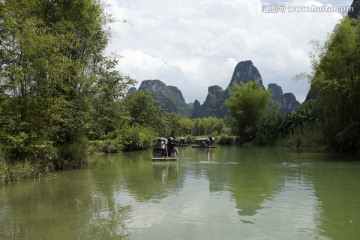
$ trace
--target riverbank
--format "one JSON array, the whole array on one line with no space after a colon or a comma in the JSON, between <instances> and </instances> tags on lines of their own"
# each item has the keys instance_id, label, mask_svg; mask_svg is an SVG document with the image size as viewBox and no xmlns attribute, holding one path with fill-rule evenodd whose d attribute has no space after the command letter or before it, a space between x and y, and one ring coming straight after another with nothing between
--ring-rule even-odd
<instances>
[{"instance_id":1,"label":"riverbank","mask_svg":"<svg viewBox=\"0 0 360 240\"><path fill-rule=\"evenodd\" d=\"M38 161L30 161L10 163L5 161L4 157L0 152L0 185L8 185L27 179L33 179L41 177L61 170L57 170L48 161L44 162L39 159ZM124 145L120 143L117 139L107 139L105 140L97 140L87 141L86 146L86 154L88 157L84 160L84 164L81 165L80 168L84 168L97 164L88 156L92 156L98 154L118 153L127 149L124 149ZM189 137L189 143L193 143L196 137ZM139 150L144 148L144 144L132 144L135 145L140 145ZM226 138L229 143L232 143L231 138ZM133 146L131 151L137 150ZM227 142L222 138L218 137L218 139L223 139L223 142ZM147 148L151 147L151 145L147 144Z\"/></svg>"},{"instance_id":2,"label":"riverbank","mask_svg":"<svg viewBox=\"0 0 360 240\"><path fill-rule=\"evenodd\" d=\"M0 186L10 185L17 182L28 179L35 179L40 178L49 174L54 173L60 171L68 170L73 168L56 169L51 162L47 161L46 162L40 160L36 161L25 160L24 162L19 162L11 163L7 162L0 153ZM95 165L97 164L91 158L86 157L83 163L76 168L84 168ZM87 156L93 155L100 154L100 152L92 151L88 151Z\"/></svg>"},{"instance_id":3,"label":"riverbank","mask_svg":"<svg viewBox=\"0 0 360 240\"><path fill-rule=\"evenodd\" d=\"M36 162L28 161L11 164L6 162L0 153L0 185L8 185L25 179L38 178L58 171L53 166L44 164L40 161ZM292 150L301 151L324 152L328 151L325 146L319 144L314 140L310 141L305 138L301 138L298 136L290 136L280 140L273 147L283 147ZM123 151L123 145L116 140L96 140L87 142L87 156L92 156L98 154L118 153ZM238 144L239 140L236 136L223 135L214 136L216 139L216 143L220 145L234 145ZM81 168L87 168L85 167L96 165L96 162L87 157ZM201 137L207 137L205 136L187 136L187 140L189 144L194 143L195 139ZM256 143L250 143L250 145L256 145Z\"/></svg>"}]
</instances>

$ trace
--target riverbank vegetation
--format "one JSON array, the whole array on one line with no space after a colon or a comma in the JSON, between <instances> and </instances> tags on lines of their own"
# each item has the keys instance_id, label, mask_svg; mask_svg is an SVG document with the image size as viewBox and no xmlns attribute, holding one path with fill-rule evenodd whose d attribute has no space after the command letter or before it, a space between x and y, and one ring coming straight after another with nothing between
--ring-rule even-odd
<instances>
[{"instance_id":1,"label":"riverbank vegetation","mask_svg":"<svg viewBox=\"0 0 360 240\"><path fill-rule=\"evenodd\" d=\"M300 74L298 77L306 76L311 82L311 89L306 100L296 112L284 114L280 114L275 111L262 114L256 118L256 126L257 134L254 143L272 145L281 145L294 148L325 148L331 151L342 152L360 152L360 98L358 93L360 89L360 21L356 19L351 19L345 16L342 21L337 25L332 33L324 44L318 43L314 44L315 53L312 56L313 74ZM237 114L243 114L246 109L239 104L231 110ZM242 126L243 131L254 129L254 127L243 123ZM230 111L234 100L230 98L229 103ZM237 129L240 127L232 125ZM252 109L254 115L256 111ZM244 88L243 85L238 88Z\"/></svg>"},{"instance_id":2,"label":"riverbank vegetation","mask_svg":"<svg viewBox=\"0 0 360 240\"><path fill-rule=\"evenodd\" d=\"M318 44L317 53L313 59L313 67L314 73L311 77L311 82L315 92L314 97L317 103L319 119L328 147L336 151L359 151L360 147L360 98L359 94L360 88L360 20L345 17L335 28L327 41L323 44Z\"/></svg>"},{"instance_id":3,"label":"riverbank vegetation","mask_svg":"<svg viewBox=\"0 0 360 240\"><path fill-rule=\"evenodd\" d=\"M313 109L314 101L306 101L296 112L281 114L274 112L270 115L265 116L258 122L257 129L258 133L254 143L261 145L272 145L293 148L324 148L325 142L323 135L320 129L321 125L318 120L317 111Z\"/></svg>"},{"instance_id":4,"label":"riverbank vegetation","mask_svg":"<svg viewBox=\"0 0 360 240\"><path fill-rule=\"evenodd\" d=\"M102 5L97 1L80 0L59 2L30 0L26 1L9 0L0 2L1 36L0 46L1 66L0 76L1 80L0 89L0 131L2 160L6 175L15 177L5 169L18 166L26 172L30 168L30 175L38 169L42 171L49 171L81 167L86 164L85 158L87 151L87 132L95 125L99 125L106 132L110 115L115 113L116 102L113 100L124 94L128 85L134 82L114 69L117 61L103 56L103 51L107 45L109 33L105 26L111 19L104 14Z\"/></svg>"},{"instance_id":5,"label":"riverbank vegetation","mask_svg":"<svg viewBox=\"0 0 360 240\"><path fill-rule=\"evenodd\" d=\"M297 77L307 77L311 83L311 88L306 101L302 105L298 111L287 116L281 116L281 122L287 123L279 125L291 130L292 136L298 135L298 146L310 145L312 147L325 146L327 150L338 152L360 152L360 98L358 93L360 89L360 20L344 17L329 36L325 43L313 42L315 51L311 54L312 58L313 73L309 74L301 74ZM268 131L272 128L265 127ZM278 124L274 128L279 129ZM280 136L284 132L280 130Z\"/></svg>"}]
</instances>

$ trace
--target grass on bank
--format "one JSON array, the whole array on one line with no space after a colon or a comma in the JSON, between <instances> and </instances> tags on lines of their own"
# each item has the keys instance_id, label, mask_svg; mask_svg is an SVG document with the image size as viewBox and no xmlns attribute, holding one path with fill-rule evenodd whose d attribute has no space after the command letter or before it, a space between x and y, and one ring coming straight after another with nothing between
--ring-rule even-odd
<instances>
[{"instance_id":1,"label":"grass on bank","mask_svg":"<svg viewBox=\"0 0 360 240\"><path fill-rule=\"evenodd\" d=\"M47 170L39 166L41 165L32 163L29 161L18 163L12 164L8 163L2 158L0 158L0 185L6 185L14 183L24 179L34 178L42 176Z\"/></svg>"}]
</instances>

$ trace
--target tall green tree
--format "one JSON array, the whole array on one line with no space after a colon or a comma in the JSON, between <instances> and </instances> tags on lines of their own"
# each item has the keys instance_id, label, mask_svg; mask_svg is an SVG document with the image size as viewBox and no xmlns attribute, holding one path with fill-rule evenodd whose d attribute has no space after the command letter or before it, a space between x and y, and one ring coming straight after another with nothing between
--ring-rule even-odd
<instances>
[{"instance_id":1,"label":"tall green tree","mask_svg":"<svg viewBox=\"0 0 360 240\"><path fill-rule=\"evenodd\" d=\"M150 127L159 130L157 126L161 126L161 113L159 105L159 102L154 101L150 93L146 91L139 91L127 97L124 101L124 112L127 112L129 115L129 125L133 126L136 125L140 125Z\"/></svg>"},{"instance_id":2,"label":"tall green tree","mask_svg":"<svg viewBox=\"0 0 360 240\"><path fill-rule=\"evenodd\" d=\"M224 124L223 120L215 117L210 117L206 118L200 118L192 119L193 123L192 129L192 134L195 135L207 135L218 134L218 135L222 134L223 128L224 128Z\"/></svg>"},{"instance_id":3,"label":"tall green tree","mask_svg":"<svg viewBox=\"0 0 360 240\"><path fill-rule=\"evenodd\" d=\"M318 58L313 60L313 68L315 73L313 78L312 83L317 90L317 98L319 109L319 116L323 126L323 130L328 143L333 149L341 151L347 151L358 150L360 146L360 98L359 94L360 88L360 27L359 20L352 19L345 17L335 28L333 32L325 43L320 49L321 50L318 54Z\"/></svg>"},{"instance_id":4,"label":"tall green tree","mask_svg":"<svg viewBox=\"0 0 360 240\"><path fill-rule=\"evenodd\" d=\"M69 0L61 1L43 0L7 0L0 2L0 35L1 39L0 44L1 64L0 81L1 141L6 154L6 158L10 161L18 161L28 159L41 159L43 163L52 165L56 168L65 168L83 165L85 149L84 139L93 106L93 99L94 89L100 86L102 82L107 82L107 86L120 85L128 80L112 69L112 61L107 62L102 52L107 45L109 34L105 27L108 18L103 11L103 7L98 0Z\"/></svg>"},{"instance_id":5,"label":"tall green tree","mask_svg":"<svg viewBox=\"0 0 360 240\"><path fill-rule=\"evenodd\" d=\"M121 100L125 95L125 90L136 81L127 76L123 76L117 71L108 71L108 69L114 68L118 62L113 60L104 59L104 60L96 66L98 74L91 89L92 98L91 99L91 118L89 124L89 129L88 137L91 139L110 138L115 136L114 132L118 129L124 127L127 121L127 114L122 113L122 104L125 102ZM108 136L109 134L114 136Z\"/></svg>"},{"instance_id":6,"label":"tall green tree","mask_svg":"<svg viewBox=\"0 0 360 240\"><path fill-rule=\"evenodd\" d=\"M178 131L175 135L178 136L184 136L191 135L193 131L194 127L194 123L192 119L188 118L181 118L180 117L179 122L180 127Z\"/></svg>"},{"instance_id":7,"label":"tall green tree","mask_svg":"<svg viewBox=\"0 0 360 240\"><path fill-rule=\"evenodd\" d=\"M206 133L205 118L198 118L194 119L194 129L193 134L196 135L205 135Z\"/></svg>"},{"instance_id":8,"label":"tall green tree","mask_svg":"<svg viewBox=\"0 0 360 240\"><path fill-rule=\"evenodd\" d=\"M256 129L257 124L262 117L270 100L271 92L264 90L257 81L251 81L246 83L242 83L239 85L233 85L233 88L230 92L230 96L226 103L229 110L229 119L234 133L240 137L241 142L247 142L255 139L256 135L257 127Z\"/></svg>"}]
</instances>

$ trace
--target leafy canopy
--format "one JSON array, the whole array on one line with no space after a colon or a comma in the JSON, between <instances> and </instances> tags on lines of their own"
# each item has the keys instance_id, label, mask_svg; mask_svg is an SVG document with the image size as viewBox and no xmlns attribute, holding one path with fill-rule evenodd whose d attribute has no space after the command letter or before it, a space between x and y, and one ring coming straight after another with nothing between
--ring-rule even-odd
<instances>
[{"instance_id":1,"label":"leafy canopy","mask_svg":"<svg viewBox=\"0 0 360 240\"><path fill-rule=\"evenodd\" d=\"M242 142L246 142L251 140L255 138L256 132L256 125L263 115L266 109L267 104L270 102L271 92L263 89L260 84L256 81L251 81L238 85L234 84L233 88L230 92L230 96L226 103L229 110L230 117L229 118L233 131L233 133L239 136Z\"/></svg>"}]
</instances>

